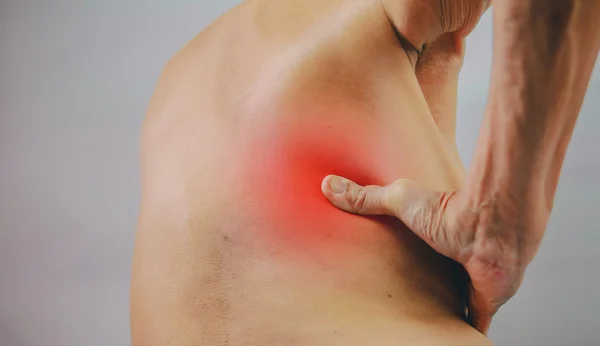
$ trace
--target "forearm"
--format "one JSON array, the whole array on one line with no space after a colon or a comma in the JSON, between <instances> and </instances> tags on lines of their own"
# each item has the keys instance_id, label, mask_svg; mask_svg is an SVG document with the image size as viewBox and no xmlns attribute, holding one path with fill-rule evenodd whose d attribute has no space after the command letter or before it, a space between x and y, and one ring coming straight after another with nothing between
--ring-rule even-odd
<instances>
[{"instance_id":1,"label":"forearm","mask_svg":"<svg viewBox=\"0 0 600 346\"><path fill-rule=\"evenodd\" d=\"M549 214L562 164L600 46L600 28L597 17L600 12L600 0L503 0L495 3L494 52L492 78L488 105L484 122L469 176L469 188L473 189L473 195L480 199L509 199L517 208L531 199L544 204Z\"/></svg>"}]
</instances>

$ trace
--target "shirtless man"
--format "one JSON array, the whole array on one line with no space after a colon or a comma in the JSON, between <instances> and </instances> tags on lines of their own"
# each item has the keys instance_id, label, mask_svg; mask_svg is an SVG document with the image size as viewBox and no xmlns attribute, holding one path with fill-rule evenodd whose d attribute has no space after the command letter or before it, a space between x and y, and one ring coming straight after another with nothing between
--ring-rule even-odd
<instances>
[{"instance_id":1,"label":"shirtless man","mask_svg":"<svg viewBox=\"0 0 600 346\"><path fill-rule=\"evenodd\" d=\"M454 142L457 77L462 62L464 40L488 6L481 0L291 0L247 0L216 21L171 59L161 77L144 125L142 140L142 201L133 267L131 309L133 345L491 345L490 341L465 321L466 275L459 264L435 252L418 235L439 251L445 250L391 216L363 217L343 212L328 201L321 190L322 179L329 174L341 175L363 185L389 185L402 176L437 192L461 189L466 177ZM350 195L341 199L324 192L336 206L354 212L396 214L375 197L367 199L361 210L358 186L353 186ZM376 196L381 190L371 188L365 196ZM351 209L342 202L351 201Z\"/></svg>"}]
</instances>

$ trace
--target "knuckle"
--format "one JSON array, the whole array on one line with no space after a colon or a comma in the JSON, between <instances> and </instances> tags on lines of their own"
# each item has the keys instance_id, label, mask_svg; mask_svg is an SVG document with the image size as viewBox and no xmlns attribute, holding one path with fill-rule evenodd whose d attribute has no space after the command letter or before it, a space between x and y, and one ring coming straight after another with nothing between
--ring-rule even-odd
<instances>
[{"instance_id":1,"label":"knuckle","mask_svg":"<svg viewBox=\"0 0 600 346\"><path fill-rule=\"evenodd\" d=\"M354 211L359 212L365 210L368 205L368 201L370 193L368 188L364 187L363 188L359 188L352 190L350 194L351 198L350 203Z\"/></svg>"},{"instance_id":2,"label":"knuckle","mask_svg":"<svg viewBox=\"0 0 600 346\"><path fill-rule=\"evenodd\" d=\"M392 208L394 212L399 213L405 212L399 209L403 206L402 199L406 192L410 181L406 179L399 179L393 182L389 188L387 196L387 204Z\"/></svg>"},{"instance_id":3,"label":"knuckle","mask_svg":"<svg viewBox=\"0 0 600 346\"><path fill-rule=\"evenodd\" d=\"M410 180L406 179L402 178L404 179L399 179L393 182L392 184L393 188L399 190L397 191L401 191L403 190L411 183Z\"/></svg>"}]
</instances>

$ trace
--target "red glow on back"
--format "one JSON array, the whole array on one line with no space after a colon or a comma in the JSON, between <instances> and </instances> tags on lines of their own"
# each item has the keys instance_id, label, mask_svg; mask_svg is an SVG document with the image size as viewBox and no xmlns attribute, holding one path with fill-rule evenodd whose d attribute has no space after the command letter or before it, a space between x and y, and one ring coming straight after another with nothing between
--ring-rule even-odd
<instances>
[{"instance_id":1,"label":"red glow on back","mask_svg":"<svg viewBox=\"0 0 600 346\"><path fill-rule=\"evenodd\" d=\"M377 132L359 124L345 124L341 126L314 123L309 126L299 126L295 128L269 132L267 136L257 137L244 147L245 158L238 174L243 175L244 187L241 196L248 204L244 208L254 214L260 216L259 220L265 227L273 230L275 238L300 246L304 244L308 246L325 238L332 236L331 232L342 232L347 227L356 227L356 223L371 223L375 221L346 213L336 208L326 199L321 190L321 182L328 174L335 174L347 177L363 185L389 183L381 179L381 171L384 166L373 148L377 148L377 137L370 135ZM342 233L335 237L343 237Z\"/></svg>"}]
</instances>

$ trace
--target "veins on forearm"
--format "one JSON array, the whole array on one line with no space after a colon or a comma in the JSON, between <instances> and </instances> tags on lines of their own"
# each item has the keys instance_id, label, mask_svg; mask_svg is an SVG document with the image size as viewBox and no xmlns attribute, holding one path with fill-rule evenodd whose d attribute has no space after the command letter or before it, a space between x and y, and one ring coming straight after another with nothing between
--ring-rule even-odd
<instances>
[{"instance_id":1,"label":"veins on forearm","mask_svg":"<svg viewBox=\"0 0 600 346\"><path fill-rule=\"evenodd\" d=\"M485 200L495 196L507 203L529 201L538 214L537 222L542 222L549 214L565 152L577 118L600 44L600 25L590 12L600 10L600 1L594 0L579 1L535 0L505 0L496 4L494 35L494 57L490 98L470 177L474 186L484 185L473 193L478 199Z\"/></svg>"}]
</instances>

